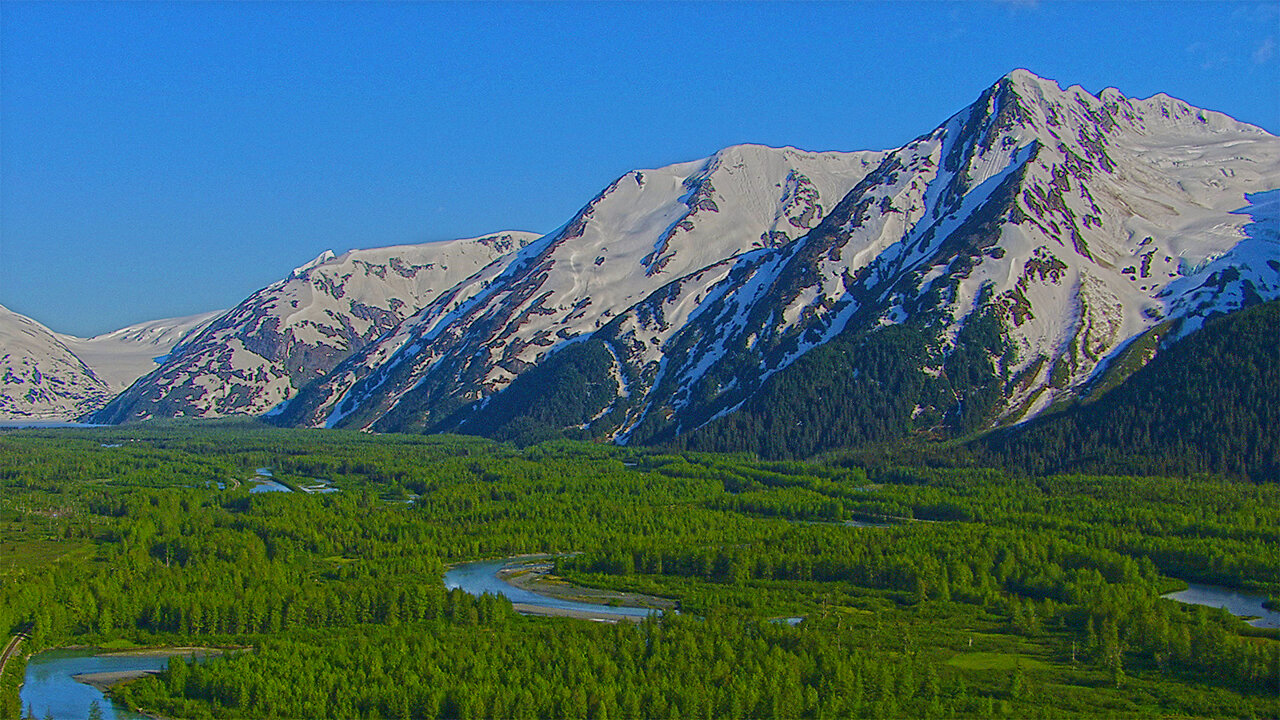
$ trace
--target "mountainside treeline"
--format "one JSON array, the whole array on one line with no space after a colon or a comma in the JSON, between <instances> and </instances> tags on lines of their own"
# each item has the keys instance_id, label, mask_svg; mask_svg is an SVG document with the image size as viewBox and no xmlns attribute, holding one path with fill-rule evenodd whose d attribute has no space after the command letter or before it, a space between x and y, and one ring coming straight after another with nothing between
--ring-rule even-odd
<instances>
[{"instance_id":1,"label":"mountainside treeline","mask_svg":"<svg viewBox=\"0 0 1280 720\"><path fill-rule=\"evenodd\" d=\"M842 448L897 447L888 453L899 461L921 449L935 462L1004 467L1038 475L1072 471L1141 474L1182 474L1207 472L1259 481L1280 479L1280 303L1270 302L1218 318L1158 354L1151 362L1090 402L1079 402L1025 424L984 435L957 448L940 448L927 441L970 433L990 421L1001 383L1016 383L1018 378L998 377L989 357L1000 348L987 322L971 323L957 341L958 348L936 377L920 370L927 361L927 337L907 326L886 328L858 339L843 337L814 351L769 381L762 392L737 411L669 442L680 449L729 452L752 451L766 458L803 458ZM936 402L943 412L920 412Z\"/></svg>"},{"instance_id":2,"label":"mountainside treeline","mask_svg":"<svg viewBox=\"0 0 1280 720\"><path fill-rule=\"evenodd\" d=\"M997 319L986 314L967 323L956 340L956 351L939 361L936 332L915 324L890 327L860 336L845 335L809 353L791 367L773 377L738 410L693 431L667 440L679 449L726 452L753 451L768 459L803 458L831 449L900 440L914 432L955 434L975 430L990 420L1001 397L1002 376L990 358L1008 352ZM942 370L936 376L922 370L940 361Z\"/></svg>"},{"instance_id":3,"label":"mountainside treeline","mask_svg":"<svg viewBox=\"0 0 1280 720\"><path fill-rule=\"evenodd\" d=\"M979 463L997 463L1040 474L1067 471L1117 471L1144 474L1203 472L1274 481L1280 477L1280 302L1269 302L1208 322L1202 329L1168 348L1119 386L1094 401L1034 420L1021 427L996 432L971 444Z\"/></svg>"}]
</instances>

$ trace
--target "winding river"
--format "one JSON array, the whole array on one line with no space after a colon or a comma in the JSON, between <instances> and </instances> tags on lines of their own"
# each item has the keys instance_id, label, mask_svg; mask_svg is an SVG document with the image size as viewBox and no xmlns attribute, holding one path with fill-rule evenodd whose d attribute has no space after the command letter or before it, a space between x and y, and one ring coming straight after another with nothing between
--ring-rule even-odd
<instances>
[{"instance_id":1,"label":"winding river","mask_svg":"<svg viewBox=\"0 0 1280 720\"><path fill-rule=\"evenodd\" d=\"M37 718L52 717L56 720L83 720L89 717L91 704L97 702L105 720L144 720L146 716L135 713L105 697L103 692L92 685L77 680L75 676L84 674L163 670L169 662L169 656L160 653L144 654L100 654L100 649L62 649L39 652L28 658L23 684L19 694L24 718L29 708Z\"/></svg>"},{"instance_id":2,"label":"winding river","mask_svg":"<svg viewBox=\"0 0 1280 720\"><path fill-rule=\"evenodd\" d=\"M468 593L476 596L486 593L504 596L514 604L592 615L619 617L643 618L658 611L648 608L615 606L558 599L538 594L515 586L502 579L498 574L505 568L518 567L529 563L529 558L510 558L499 560L490 560L460 564L448 570L444 576L444 585L450 589L459 588Z\"/></svg>"}]
</instances>

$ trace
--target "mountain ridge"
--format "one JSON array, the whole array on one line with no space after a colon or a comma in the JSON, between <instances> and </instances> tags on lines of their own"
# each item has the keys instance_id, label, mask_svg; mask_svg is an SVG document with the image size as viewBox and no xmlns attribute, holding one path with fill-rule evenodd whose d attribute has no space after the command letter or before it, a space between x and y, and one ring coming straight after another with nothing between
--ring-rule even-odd
<instances>
[{"instance_id":1,"label":"mountain ridge","mask_svg":"<svg viewBox=\"0 0 1280 720\"><path fill-rule=\"evenodd\" d=\"M115 395L156 366L156 357L167 355L179 343L220 315L222 311L144 322L88 338L82 338L53 331L37 321L0 306L0 420L66 421L100 409Z\"/></svg>"},{"instance_id":2,"label":"mountain ridge","mask_svg":"<svg viewBox=\"0 0 1280 720\"><path fill-rule=\"evenodd\" d=\"M250 297L183 342L162 365L87 418L98 422L265 413L278 424L386 431L458 431L506 437L555 432L619 443L707 443L736 434L795 456L877 438L884 432L953 436L1021 422L1115 382L1212 318L1280 297L1280 140L1253 126L1161 94L1135 100L1110 87L1095 95L1014 69L937 127L901 147L882 151L816 152L748 144L731 146L702 159L624 173L551 234L503 233L452 242L468 249L448 273L434 271L441 244L323 254ZM789 400L777 387L803 393L816 382L830 394L808 400L820 413L780 412L802 423L831 426L823 437L764 419Z\"/></svg>"},{"instance_id":3,"label":"mountain ridge","mask_svg":"<svg viewBox=\"0 0 1280 720\"><path fill-rule=\"evenodd\" d=\"M531 232L510 231L444 242L347 251L341 255L326 251L227 311L154 370L98 411L85 417L91 422L112 423L156 417L215 417L238 414L264 414L292 395L297 388L323 374L354 351L387 332L442 291L517 250L537 236Z\"/></svg>"},{"instance_id":4,"label":"mountain ridge","mask_svg":"<svg viewBox=\"0 0 1280 720\"><path fill-rule=\"evenodd\" d=\"M1176 340L1207 318L1277 295L1278 273L1262 259L1274 242L1256 229L1270 227L1270 219L1246 221L1241 211L1265 213L1245 200L1280 186L1280 151L1275 138L1259 129L1162 95L1133 101L1111 88L1097 96L1014 70L935 130L896 150L878 154L879 163L803 234L774 245L742 248L658 286L640 301L599 312L604 324L586 337L603 342L603 355L570 347L585 340L580 334L552 340L539 356L570 364L576 353L596 369L586 382L614 388L555 429L581 429L597 439L646 442L668 439L735 411L772 376L809 351L846 332L863 333L909 321L932 329L919 373L942 377L968 318L996 317L1002 342L988 345L986 360L961 363L989 407L931 399L911 411L918 422L963 426L1021 421L1083 390L1132 340L1157 324L1177 319ZM303 411L283 412L287 423L389 430L417 429L492 432L486 413L499 389L466 377L480 340L473 338L450 369L448 354L432 354L456 315L407 320L394 352L370 353L363 366L346 366L299 399ZM578 214L560 233L572 240L629 173ZM724 196L693 181L686 199L719 209ZM513 337L469 327L494 345ZM935 392L966 393L948 378Z\"/></svg>"}]
</instances>

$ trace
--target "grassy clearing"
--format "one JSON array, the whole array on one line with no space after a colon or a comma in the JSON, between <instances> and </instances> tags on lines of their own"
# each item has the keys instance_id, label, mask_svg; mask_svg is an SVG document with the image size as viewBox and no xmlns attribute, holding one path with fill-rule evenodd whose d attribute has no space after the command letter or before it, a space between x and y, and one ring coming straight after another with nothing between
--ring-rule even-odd
<instances>
[{"instance_id":1,"label":"grassy clearing","mask_svg":"<svg viewBox=\"0 0 1280 720\"><path fill-rule=\"evenodd\" d=\"M991 652L961 653L948 660L945 664L964 670L998 670L1009 671L1013 670L1020 664L1025 669L1048 669L1049 666L1042 662L1020 654Z\"/></svg>"},{"instance_id":2,"label":"grassy clearing","mask_svg":"<svg viewBox=\"0 0 1280 720\"><path fill-rule=\"evenodd\" d=\"M0 577L19 571L25 572L45 567L65 558L82 559L89 557L93 552L93 547L88 541L77 539L66 540L23 537L17 538L7 536L0 536Z\"/></svg>"}]
</instances>

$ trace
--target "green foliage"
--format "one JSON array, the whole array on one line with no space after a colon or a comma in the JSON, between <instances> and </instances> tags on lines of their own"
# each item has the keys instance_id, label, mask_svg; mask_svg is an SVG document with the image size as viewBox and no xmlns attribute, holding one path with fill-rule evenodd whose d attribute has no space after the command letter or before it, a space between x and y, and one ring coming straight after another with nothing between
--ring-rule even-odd
<instances>
[{"instance_id":1,"label":"green foliage","mask_svg":"<svg viewBox=\"0 0 1280 720\"><path fill-rule=\"evenodd\" d=\"M838 467L693 453L674 454L560 441L520 449L476 438L391 436L269 429L245 424L160 425L0 434L0 628L33 630L28 651L65 644L244 645L254 650L169 670L116 691L123 701L171 717L795 717L1276 716L1280 639L1220 612L1159 599L1183 577L1280 594L1280 487L1210 480L1075 476L1022 479L991 470ZM556 572L581 584L662 595L677 600L682 612L631 626L521 616L504 600L445 590L440 577L448 563L485 557L566 552ZM299 487L323 480L340 493L250 493L246 481L261 466ZM0 717L20 714L12 685L4 685ZM772 621L802 616L798 627Z\"/></svg>"},{"instance_id":2,"label":"green foliage","mask_svg":"<svg viewBox=\"0 0 1280 720\"><path fill-rule=\"evenodd\" d=\"M943 354L937 334L915 324L886 327L862 336L842 336L806 354L772 378L738 410L684 435L658 435L651 439L682 449L709 451L753 451L766 458L808 458L824 451L900 440L917 432L946 437L972 432L988 425L1003 396L1004 379L990 358L1006 356L1010 351L1003 338L1000 320L994 313L977 313L964 324L951 351Z\"/></svg>"},{"instance_id":3,"label":"green foliage","mask_svg":"<svg viewBox=\"0 0 1280 720\"><path fill-rule=\"evenodd\" d=\"M1140 473L1211 472L1262 481L1280 479L1280 349L1280 302L1270 302L1224 316L1165 350L1123 383L1092 401L977 441L970 446L977 462L1017 467L1037 474L1067 471Z\"/></svg>"},{"instance_id":4,"label":"green foliage","mask_svg":"<svg viewBox=\"0 0 1280 720\"><path fill-rule=\"evenodd\" d=\"M465 408L438 426L525 445L565 436L585 438L576 428L592 420L613 401L618 390L617 382L610 375L616 361L603 341L595 339L566 347L520 375L502 392L495 395L480 409Z\"/></svg>"},{"instance_id":5,"label":"green foliage","mask_svg":"<svg viewBox=\"0 0 1280 720\"><path fill-rule=\"evenodd\" d=\"M934 395L931 378L919 370L929 363L928 340L917 328L897 325L857 339L841 337L802 356L794 365L774 376L742 408L699 429L670 439L658 436L657 440L668 440L676 447L698 450L733 451L751 450L767 458L807 457L821 450L901 437L913 428L912 410L919 400Z\"/></svg>"}]
</instances>

